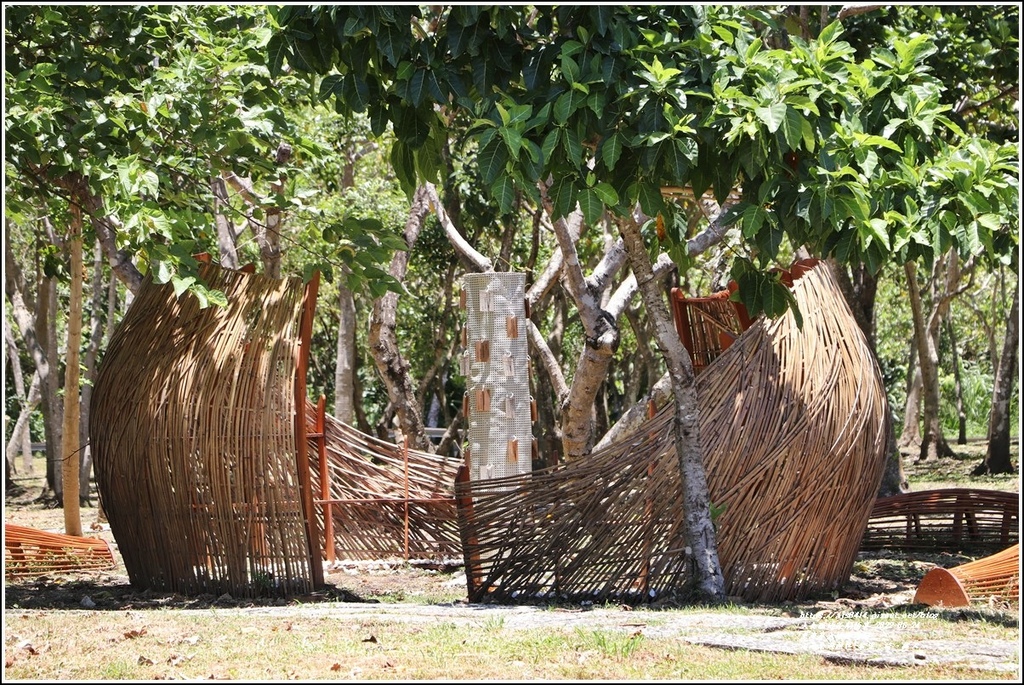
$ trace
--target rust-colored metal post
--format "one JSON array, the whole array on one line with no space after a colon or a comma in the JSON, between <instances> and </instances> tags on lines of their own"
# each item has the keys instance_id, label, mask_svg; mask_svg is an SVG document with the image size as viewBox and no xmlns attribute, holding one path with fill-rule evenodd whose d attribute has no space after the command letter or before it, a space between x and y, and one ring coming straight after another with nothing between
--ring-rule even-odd
<instances>
[{"instance_id":1,"label":"rust-colored metal post","mask_svg":"<svg viewBox=\"0 0 1024 685\"><path fill-rule=\"evenodd\" d=\"M475 527L472 498L469 494L460 494L460 487L466 493L470 482L470 468L464 464L459 467L455 481L456 502L458 515L460 520L459 530L463 545L463 551L466 573L468 597L469 601L475 601L480 584L481 571L479 561L479 544L475 532Z\"/></svg>"},{"instance_id":2,"label":"rust-colored metal post","mask_svg":"<svg viewBox=\"0 0 1024 685\"><path fill-rule=\"evenodd\" d=\"M307 544L314 588L318 589L324 586L323 565L318 542L320 538L313 502L311 477L308 456L306 416L306 375L308 367L313 319L318 290L320 274L317 270L306 286L303 303L303 309L300 325L298 360L295 379L295 423L297 468L303 513L305 517L307 530Z\"/></svg>"}]
</instances>

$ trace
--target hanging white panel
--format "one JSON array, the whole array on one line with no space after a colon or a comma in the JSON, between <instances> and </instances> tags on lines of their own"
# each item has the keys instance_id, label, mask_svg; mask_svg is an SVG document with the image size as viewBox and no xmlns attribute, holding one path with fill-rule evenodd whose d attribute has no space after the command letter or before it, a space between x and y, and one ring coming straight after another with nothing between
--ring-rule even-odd
<instances>
[{"instance_id":1,"label":"hanging white panel","mask_svg":"<svg viewBox=\"0 0 1024 685\"><path fill-rule=\"evenodd\" d=\"M525 333L525 273L493 272L465 275L464 280L466 323L462 368L465 375L468 400L468 444L471 462L471 479L478 480L496 478L528 472L532 469L531 455L532 433L529 380L528 342Z\"/></svg>"}]
</instances>

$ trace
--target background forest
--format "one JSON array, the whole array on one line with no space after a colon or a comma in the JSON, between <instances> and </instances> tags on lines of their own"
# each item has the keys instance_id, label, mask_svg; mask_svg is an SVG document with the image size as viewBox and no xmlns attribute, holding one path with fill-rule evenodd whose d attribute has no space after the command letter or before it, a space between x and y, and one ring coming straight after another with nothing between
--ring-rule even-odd
<instances>
[{"instance_id":1,"label":"background forest","mask_svg":"<svg viewBox=\"0 0 1024 685\"><path fill-rule=\"evenodd\" d=\"M526 272L541 462L581 457L652 399L665 402L667 368L619 236L624 207L633 207L659 288L706 295L738 277L760 284L765 312L779 314L769 270L807 252L837 258L855 314L875 348L895 422L888 492L901 488L900 459L935 458L957 441L982 438L994 445L978 472L1016 470L1004 449L1019 436L1019 6L829 6L613 8L346 7L5 5L4 398L7 485L31 466L32 445L47 452L47 495L61 502L71 473L81 498L90 496L89 402L106 343L144 277L171 284L179 294L217 307L223 296L197 280L195 254L205 252L230 269L251 263L268 275L306 277L322 271L307 388L339 418L365 432L434 449L457 449L453 430L430 442L426 428L458 429L464 388L457 361L464 317L457 306L462 275L490 268ZM543 103L490 96L522 78L528 94L570 83ZM527 34L551 50L517 53L510 47ZM616 133L593 137L605 117L618 116ZM614 50L631 45L633 63L615 63ZM716 240L699 251L692 241L714 234Z\"/></svg>"}]
</instances>

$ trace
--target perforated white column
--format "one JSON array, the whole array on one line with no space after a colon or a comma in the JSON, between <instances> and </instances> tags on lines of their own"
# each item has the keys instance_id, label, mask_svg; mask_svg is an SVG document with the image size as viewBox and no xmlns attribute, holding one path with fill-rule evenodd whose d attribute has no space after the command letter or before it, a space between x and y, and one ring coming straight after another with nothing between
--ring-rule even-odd
<instances>
[{"instance_id":1,"label":"perforated white column","mask_svg":"<svg viewBox=\"0 0 1024 685\"><path fill-rule=\"evenodd\" d=\"M466 328L461 368L465 376L468 399L468 438L472 480L482 480L529 472L532 466L532 432L528 345L525 322L525 275L520 273L492 272L464 276Z\"/></svg>"}]
</instances>

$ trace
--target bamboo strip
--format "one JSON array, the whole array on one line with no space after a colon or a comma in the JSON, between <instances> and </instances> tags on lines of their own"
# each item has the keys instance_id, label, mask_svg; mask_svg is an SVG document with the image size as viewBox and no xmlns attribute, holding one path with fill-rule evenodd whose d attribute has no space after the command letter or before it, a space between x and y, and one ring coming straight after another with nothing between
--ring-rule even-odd
<instances>
[{"instance_id":1,"label":"bamboo strip","mask_svg":"<svg viewBox=\"0 0 1024 685\"><path fill-rule=\"evenodd\" d=\"M29 577L61 572L100 570L114 568L115 564L112 552L107 542L97 538L75 536L39 530L28 527L4 523L4 570L6 579Z\"/></svg>"}]
</instances>

